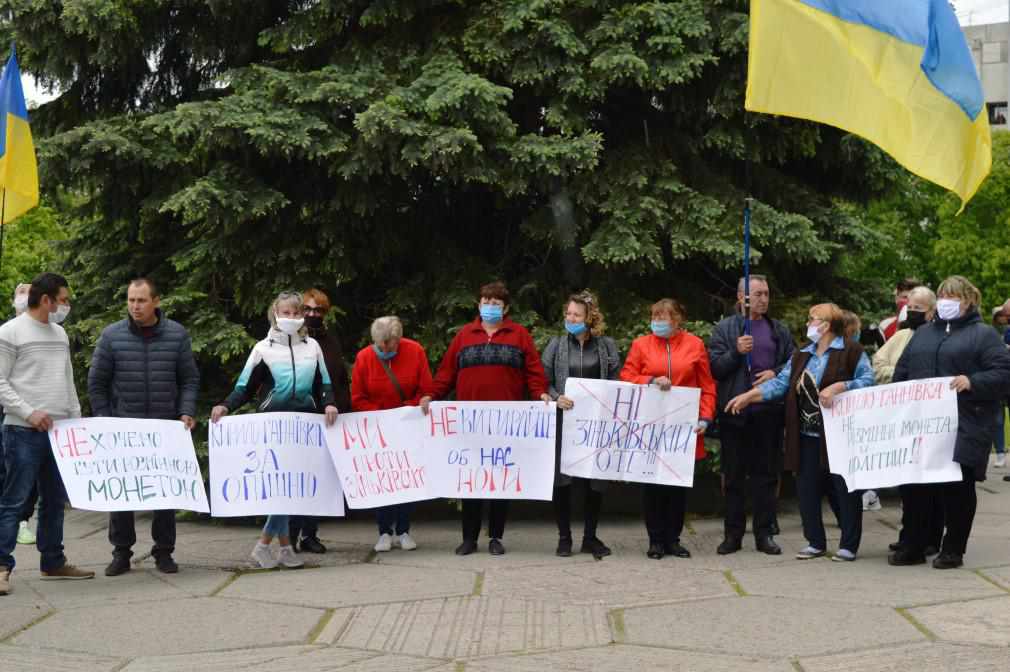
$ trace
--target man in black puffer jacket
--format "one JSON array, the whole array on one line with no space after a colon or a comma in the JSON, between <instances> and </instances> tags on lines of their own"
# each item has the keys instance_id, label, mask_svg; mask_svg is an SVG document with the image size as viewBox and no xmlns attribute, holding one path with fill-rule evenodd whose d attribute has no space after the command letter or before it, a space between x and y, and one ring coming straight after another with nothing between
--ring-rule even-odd
<instances>
[{"instance_id":1,"label":"man in black puffer jacket","mask_svg":"<svg viewBox=\"0 0 1010 672\"><path fill-rule=\"evenodd\" d=\"M199 373L193 356L189 334L179 323L163 317L160 308L160 296L154 283L145 277L130 282L127 293L128 317L109 326L102 332L94 352L88 379L88 388L93 416L181 420L189 430L193 428L199 385ZM136 541L134 512L111 512L109 520L109 539L113 546L113 559L105 571L106 576L116 576L129 571L132 548ZM176 573L178 568L172 557L176 537L175 510L153 511L152 536L154 543L152 551L158 570L167 573Z\"/></svg>"}]
</instances>

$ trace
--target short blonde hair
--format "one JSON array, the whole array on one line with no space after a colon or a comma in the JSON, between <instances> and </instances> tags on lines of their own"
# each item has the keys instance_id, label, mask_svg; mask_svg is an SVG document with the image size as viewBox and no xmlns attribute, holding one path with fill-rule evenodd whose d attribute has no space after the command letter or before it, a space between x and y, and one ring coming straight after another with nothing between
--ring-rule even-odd
<instances>
[{"instance_id":1,"label":"short blonde hair","mask_svg":"<svg viewBox=\"0 0 1010 672\"><path fill-rule=\"evenodd\" d=\"M980 290L967 279L959 275L952 275L945 279L939 286L937 291L937 295L945 294L956 297L967 303L969 307L977 307L981 305L982 297Z\"/></svg>"},{"instance_id":2,"label":"short blonde hair","mask_svg":"<svg viewBox=\"0 0 1010 672\"><path fill-rule=\"evenodd\" d=\"M272 328L277 330L277 318L276 314L280 306L287 304L294 304L299 313L303 312L304 308L302 295L298 292L286 291L282 291L271 304L267 312L267 317ZM303 336L308 332L304 325L298 333Z\"/></svg>"},{"instance_id":3,"label":"short blonde hair","mask_svg":"<svg viewBox=\"0 0 1010 672\"><path fill-rule=\"evenodd\" d=\"M920 301L926 305L929 310L931 310L935 307L937 299L936 294L928 287L921 285L912 289L909 293L908 297L910 301Z\"/></svg>"},{"instance_id":4,"label":"short blonde hair","mask_svg":"<svg viewBox=\"0 0 1010 672\"><path fill-rule=\"evenodd\" d=\"M370 333L374 344L378 345L383 344L391 340L402 338L403 332L403 328L402 323L397 316L383 316L374 320L370 328Z\"/></svg>"},{"instance_id":5,"label":"short blonde hair","mask_svg":"<svg viewBox=\"0 0 1010 672\"><path fill-rule=\"evenodd\" d=\"M604 334L606 326L602 313L600 310L597 297L593 293L588 290L570 295L565 306L566 311L569 304L574 303L581 305L586 311L586 318L585 323L592 336L599 337Z\"/></svg>"},{"instance_id":6,"label":"short blonde hair","mask_svg":"<svg viewBox=\"0 0 1010 672\"><path fill-rule=\"evenodd\" d=\"M809 311L810 315L829 324L829 329L835 336L843 336L845 332L845 318L842 309L837 305L833 303L823 303L812 306Z\"/></svg>"}]
</instances>

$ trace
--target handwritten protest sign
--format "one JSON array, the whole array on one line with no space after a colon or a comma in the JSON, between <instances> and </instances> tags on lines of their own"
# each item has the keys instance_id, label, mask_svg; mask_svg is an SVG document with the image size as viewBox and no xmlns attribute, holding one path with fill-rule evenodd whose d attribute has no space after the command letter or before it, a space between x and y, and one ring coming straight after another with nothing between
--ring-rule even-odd
<instances>
[{"instance_id":1,"label":"handwritten protest sign","mask_svg":"<svg viewBox=\"0 0 1010 672\"><path fill-rule=\"evenodd\" d=\"M405 407L391 410L342 414L336 424L328 429L328 444L331 457L341 479L348 506L353 509L370 508L434 498L429 491L421 433L427 420L418 407Z\"/></svg>"},{"instance_id":2,"label":"handwritten protest sign","mask_svg":"<svg viewBox=\"0 0 1010 672\"><path fill-rule=\"evenodd\" d=\"M556 419L556 405L539 402L458 402L433 402L424 425L424 449L427 460L431 491L436 496L451 498L511 499L552 500Z\"/></svg>"},{"instance_id":3,"label":"handwritten protest sign","mask_svg":"<svg viewBox=\"0 0 1010 672\"><path fill-rule=\"evenodd\" d=\"M698 388L673 387L666 393L655 387L608 380L568 378L564 395L573 400L574 408L563 414L561 472L576 477L693 487L696 438L695 430L699 414L700 392Z\"/></svg>"},{"instance_id":4,"label":"handwritten protest sign","mask_svg":"<svg viewBox=\"0 0 1010 672\"><path fill-rule=\"evenodd\" d=\"M904 484L949 482L962 480L961 467L952 461L958 425L957 394L950 387L951 378L932 378L853 390L836 396L830 409L822 408L830 471L843 476L850 491L888 487Z\"/></svg>"},{"instance_id":5,"label":"handwritten protest sign","mask_svg":"<svg viewBox=\"0 0 1010 672\"><path fill-rule=\"evenodd\" d=\"M96 511L124 511L178 509L205 512L209 509L202 477L190 434L180 421L113 418L71 418L57 421L49 434L52 450L71 503L75 508Z\"/></svg>"},{"instance_id":6,"label":"handwritten protest sign","mask_svg":"<svg viewBox=\"0 0 1010 672\"><path fill-rule=\"evenodd\" d=\"M344 516L343 495L338 477L329 453L324 416L316 414L276 412L226 416L209 427L211 502L214 516L219 517L272 514Z\"/></svg>"}]
</instances>

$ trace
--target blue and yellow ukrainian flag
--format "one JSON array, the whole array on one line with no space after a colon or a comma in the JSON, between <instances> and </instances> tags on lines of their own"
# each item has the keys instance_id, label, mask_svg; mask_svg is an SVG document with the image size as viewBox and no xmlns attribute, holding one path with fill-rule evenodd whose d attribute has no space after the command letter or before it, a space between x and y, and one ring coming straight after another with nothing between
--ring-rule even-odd
<instances>
[{"instance_id":1,"label":"blue and yellow ukrainian flag","mask_svg":"<svg viewBox=\"0 0 1010 672\"><path fill-rule=\"evenodd\" d=\"M796 117L832 125L863 137L881 147L907 169L958 194L964 205L975 193L991 169L991 137L982 88L966 41L948 0L751 0L750 44L746 110Z\"/></svg>"},{"instance_id":2,"label":"blue and yellow ukrainian flag","mask_svg":"<svg viewBox=\"0 0 1010 672\"><path fill-rule=\"evenodd\" d=\"M21 81L21 77L14 48L0 78L0 188L2 192L2 224L6 224L37 205L39 201L39 189L36 158Z\"/></svg>"}]
</instances>

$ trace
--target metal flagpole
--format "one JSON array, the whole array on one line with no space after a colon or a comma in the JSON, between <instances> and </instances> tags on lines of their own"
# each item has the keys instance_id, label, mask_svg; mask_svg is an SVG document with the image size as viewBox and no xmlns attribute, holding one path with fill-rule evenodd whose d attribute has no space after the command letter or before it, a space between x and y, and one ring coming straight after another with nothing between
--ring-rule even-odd
<instances>
[{"instance_id":1,"label":"metal flagpole","mask_svg":"<svg viewBox=\"0 0 1010 672\"><path fill-rule=\"evenodd\" d=\"M744 293L743 306L745 322L744 323L744 334L749 336L751 333L750 306L750 294L749 290L750 280L750 247L751 209L752 197L745 198L744 219ZM746 363L749 374L751 371L751 352L746 353Z\"/></svg>"}]
</instances>

